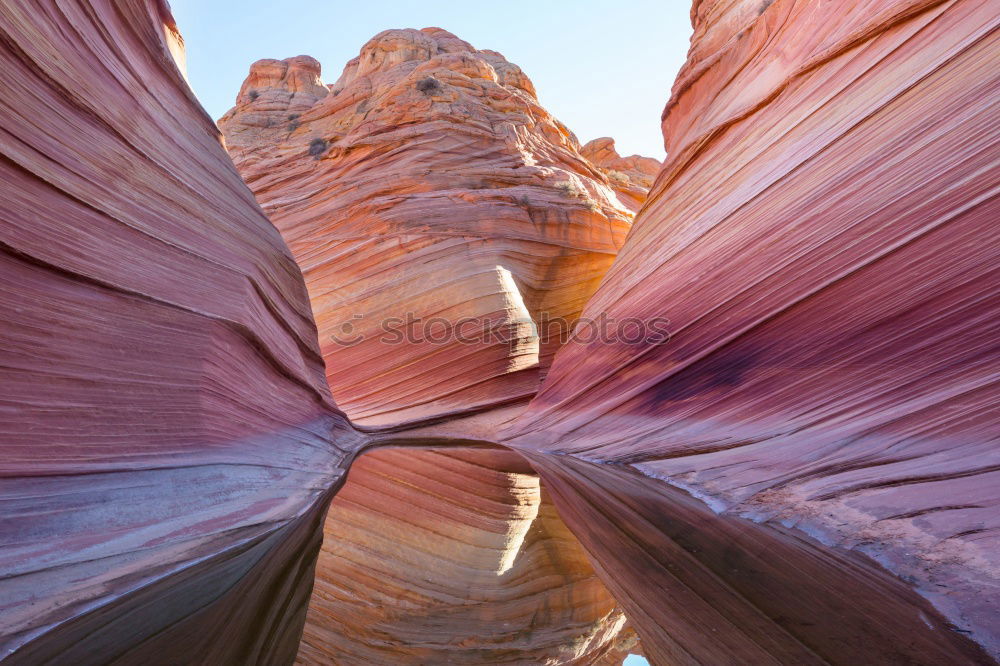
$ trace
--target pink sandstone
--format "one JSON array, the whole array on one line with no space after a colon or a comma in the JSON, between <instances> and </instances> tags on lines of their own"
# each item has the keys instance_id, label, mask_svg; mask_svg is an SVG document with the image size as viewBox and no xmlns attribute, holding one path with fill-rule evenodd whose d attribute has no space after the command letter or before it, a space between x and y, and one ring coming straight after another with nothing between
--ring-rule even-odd
<instances>
[{"instance_id":1,"label":"pink sandstone","mask_svg":"<svg viewBox=\"0 0 1000 666\"><path fill-rule=\"evenodd\" d=\"M515 662L544 654L561 663L613 663L631 646L626 617L652 664L991 663L999 653L997 543L996 272L997 12L986 0L850 0L837 6L797 0L697 0L691 51L663 115L668 158L630 230L631 211L641 203L610 170L641 181L603 140L584 146L538 106L530 83L517 67L438 29L382 32L329 88L312 58L258 62L224 126L235 159L292 250L256 206L182 77L182 43L161 0L10 1L0 5L1 153L0 242L3 427L0 431L0 658L7 663L280 663L322 661L332 646L369 658L448 654L474 663L469 645ZM480 346L465 357L419 345L395 347L411 371L379 345L331 350L328 337L347 311L499 315L514 344ZM527 320L550 308L567 317L669 318L671 337L663 344L533 339ZM298 650L325 520L327 554L383 544L363 567L325 560ZM462 600L460 579L443 575L443 534L476 584ZM370 615L363 595L411 604L411 616ZM366 454L328 517L325 511L358 451L375 444L398 446ZM533 635L521 643L488 623L499 612ZM367 426L362 435L335 406L325 380ZM550 612L526 622L526 592L546 598ZM364 585L373 571L432 577ZM386 644L352 640L350 630L378 626ZM467 605L463 624L434 595ZM468 645L439 645L459 632L477 637Z\"/></svg>"}]
</instances>

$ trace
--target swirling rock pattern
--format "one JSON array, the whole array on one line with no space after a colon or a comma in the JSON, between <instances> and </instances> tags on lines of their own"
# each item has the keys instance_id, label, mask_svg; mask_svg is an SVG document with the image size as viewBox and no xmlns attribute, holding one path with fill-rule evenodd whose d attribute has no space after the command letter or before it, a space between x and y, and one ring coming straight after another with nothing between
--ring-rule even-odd
<instances>
[{"instance_id":1,"label":"swirling rock pattern","mask_svg":"<svg viewBox=\"0 0 1000 666\"><path fill-rule=\"evenodd\" d=\"M630 200L620 201L606 175L581 156L575 136L539 105L526 74L495 52L478 50L442 29L390 30L373 37L329 89L319 84L319 64L308 56L255 62L233 108L219 122L237 167L290 246L304 272L313 303L333 395L353 420L363 425L396 426L445 417L531 398L554 352L613 259L631 223ZM448 332L454 328L465 337L461 342ZM404 322L422 320L406 330Z\"/></svg>"},{"instance_id":2,"label":"swirling rock pattern","mask_svg":"<svg viewBox=\"0 0 1000 666\"><path fill-rule=\"evenodd\" d=\"M670 318L672 337L667 344L570 343L559 352L541 391L508 435L510 445L561 455L534 461L546 480L568 479L560 507L606 572L650 570L692 581L641 555L664 551L667 533L649 522L609 547L587 537L597 515L626 516L625 508L611 509L611 491L625 492L627 480L595 484L596 472L566 471L571 457L633 469L662 482L664 496L681 487L719 513L806 532L826 546L829 581L852 570L836 557L863 553L903 578L947 616L950 626L931 620L939 647L969 635L997 654L1000 644L997 609L1000 452L996 444L998 302L989 296L997 291L997 179L998 15L994 3L865 0L831 5L811 2L695 2L693 47L663 117L668 161L614 264L583 316ZM619 584L613 591L632 619L648 652L665 663L712 660L719 637L693 625L670 632L668 601ZM918 663L961 663L987 658L973 653L932 654L901 638L922 632L920 603L892 594L883 599L911 629L899 630L872 617L870 626L890 629L865 646L880 645ZM761 612L782 630L760 629L772 638L787 631L825 660L850 662L850 644L826 645L790 616L765 607ZM752 639L724 652L753 658L762 645ZM580 510L581 497L595 497L600 514ZM712 607L724 605L723 591L704 592ZM631 491L653 502L648 480ZM679 511L661 497L664 516Z\"/></svg>"},{"instance_id":3,"label":"swirling rock pattern","mask_svg":"<svg viewBox=\"0 0 1000 666\"><path fill-rule=\"evenodd\" d=\"M0 3L0 264L3 325L0 329L0 658L10 663L275 663L292 661L301 631L326 503L346 457L362 443L330 400L302 276L277 232L262 214L222 148L218 130L200 108L171 56L183 50L164 2L140 0Z\"/></svg>"},{"instance_id":4,"label":"swirling rock pattern","mask_svg":"<svg viewBox=\"0 0 1000 666\"><path fill-rule=\"evenodd\" d=\"M364 459L325 524L330 533L300 659L306 663L342 653L374 661L391 652L377 638L398 641L407 657L613 663L629 645L617 599L653 663L989 663L998 650L997 599L996 273L997 12L986 0L854 0L847 2L701 0L694 5L695 41L663 118L668 159L618 257L583 314L671 319L672 337L665 345L581 340L561 348L532 404L398 434L387 431L522 400L534 391L557 343L523 325L549 308L574 316L620 243L631 205L561 126L538 109L527 79L511 64L439 30L383 32L330 89L311 58L259 62L226 124L243 169L257 168L255 191L276 214L308 271L326 340L337 326L338 297L380 317L400 298L424 317L444 311L497 315L508 341L439 356L418 344L405 353L411 374L373 351L325 354L343 364L328 371L361 419L390 427L374 441L444 446L446 433L476 432L482 443L456 439L448 450L379 450ZM0 2L0 161L1 385L0 656L7 663L290 663L297 651L327 503L366 438L352 430L330 398L302 279L287 249L243 186L175 64L183 51L164 3L155 0ZM476 593L443 574L437 539L450 540ZM374 611L352 593L410 602L406 613ZM360 560L374 525L393 531L394 543ZM368 362L396 382L365 375L358 391L342 376ZM389 575L415 568L432 576L394 588ZM463 645L453 600L478 630ZM453 186L460 165L476 167L475 187ZM429 140L450 160L417 166ZM345 284L321 280L324 271L345 270L338 253L351 261ZM319 209L329 197L337 222L324 236ZM383 159L390 182L364 175ZM519 451L526 462L488 446L498 441ZM407 273L407 256L432 267ZM529 621L525 597L543 604ZM433 123L407 123L418 109ZM375 516L392 493L398 504ZM433 287L457 270L449 289Z\"/></svg>"}]
</instances>

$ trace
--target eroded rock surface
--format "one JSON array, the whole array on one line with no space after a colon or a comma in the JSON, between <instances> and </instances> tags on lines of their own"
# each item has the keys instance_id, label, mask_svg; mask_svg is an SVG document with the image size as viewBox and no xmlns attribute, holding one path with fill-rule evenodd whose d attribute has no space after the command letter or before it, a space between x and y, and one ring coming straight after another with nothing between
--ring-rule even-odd
<instances>
[{"instance_id":1,"label":"eroded rock surface","mask_svg":"<svg viewBox=\"0 0 1000 666\"><path fill-rule=\"evenodd\" d=\"M662 166L657 159L636 155L623 157L618 154L614 140L609 137L602 137L591 141L581 147L580 153L603 173L621 201L627 205L633 212L637 212L645 201L648 193Z\"/></svg>"},{"instance_id":2,"label":"eroded rock surface","mask_svg":"<svg viewBox=\"0 0 1000 666\"><path fill-rule=\"evenodd\" d=\"M307 279L333 394L351 418L362 424L388 426L440 418L530 398L557 347L610 264L630 225L634 193L620 200L607 177L581 155L574 135L539 105L529 77L495 51L478 50L442 29L388 30L370 40L329 90L318 83L319 65L307 56L255 62L233 108L219 121L237 167L294 252Z\"/></svg>"},{"instance_id":3,"label":"eroded rock surface","mask_svg":"<svg viewBox=\"0 0 1000 666\"><path fill-rule=\"evenodd\" d=\"M946 615L951 626L931 621L940 647L970 635L995 653L1000 647L998 620L998 482L996 340L1000 318L997 301L996 188L998 59L996 6L988 2L858 1L831 6L813 2L703 2L695 3L693 45L663 118L668 159L621 252L583 316L669 318L672 336L667 344L567 344L558 354L540 393L508 435L515 446L631 468L691 494L722 515L797 529L835 553L865 554L899 576ZM613 590L635 623L647 652L665 663L711 656L723 631L665 629L673 620L667 602L623 585ZM921 629L919 603L887 593L882 602L908 623L909 631L871 619L870 626L890 629L864 643L926 663L987 659L970 653L932 656L907 638ZM745 662L768 640L789 633L823 659L850 663L850 640L824 647L811 630L772 608L763 614L781 628L746 629ZM659 548L661 532L648 523L631 533L638 551L596 542L606 573L662 566L641 558ZM602 496L590 476L556 470L585 488L559 510L579 511L580 498ZM851 575L851 568L831 555L829 578ZM722 592L705 593L711 606L724 607ZM704 573L700 568L678 575L682 581ZM589 524L584 510L570 527ZM615 513L597 498L597 511Z\"/></svg>"},{"instance_id":4,"label":"eroded rock surface","mask_svg":"<svg viewBox=\"0 0 1000 666\"><path fill-rule=\"evenodd\" d=\"M0 11L0 271L2 275L0 340L0 658L7 663L288 663L297 651L327 501L345 458L363 442L330 401L303 278L278 233L258 208L221 145L218 130L196 103L173 59L182 49L165 3L142 0L84 2L3 2Z\"/></svg>"}]
</instances>

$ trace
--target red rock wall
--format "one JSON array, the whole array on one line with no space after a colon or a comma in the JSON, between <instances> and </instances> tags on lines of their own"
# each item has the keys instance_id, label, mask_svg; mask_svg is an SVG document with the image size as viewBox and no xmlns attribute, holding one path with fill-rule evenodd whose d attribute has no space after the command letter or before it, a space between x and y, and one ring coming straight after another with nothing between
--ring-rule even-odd
<instances>
[{"instance_id":1,"label":"red rock wall","mask_svg":"<svg viewBox=\"0 0 1000 666\"><path fill-rule=\"evenodd\" d=\"M967 0L955 2L709 2L694 7L695 32L691 52L665 112L664 130L669 158L614 264L583 316L669 318L672 337L667 344L570 343L559 352L542 390L508 435L516 447L625 466L699 498L723 517L738 516L815 536L831 553L864 554L907 581L946 615L953 628L938 627L939 644L967 634L996 652L1000 646L997 621L998 559L997 337L1000 321L997 299L996 191L998 60L996 3ZM622 584L612 590L635 622L647 652L664 661L704 661L718 635L703 627L655 636L677 610L667 595L653 596ZM647 562L612 536L603 544L584 537L599 515L614 514L605 487L572 471L549 471L575 488L559 506L608 573L647 568L672 576L668 565ZM865 644L885 643L917 662L943 663L977 658L933 656L909 642L910 631L896 627ZM773 610L763 613L824 659L850 663L849 657ZM647 520L627 537L643 552L662 552L665 533ZM912 597L899 605L899 617L929 616ZM830 581L851 571L830 555ZM591 498L600 514L580 509L581 496ZM726 603L705 591L711 606Z\"/></svg>"},{"instance_id":2,"label":"red rock wall","mask_svg":"<svg viewBox=\"0 0 1000 666\"><path fill-rule=\"evenodd\" d=\"M2 326L0 330L0 412L0 657L11 663L163 663L267 663L291 662L297 648L319 542L322 513L344 456L361 443L331 402L302 277L287 248L233 168L211 119L200 109L170 54L181 50L165 3L141 0L1 3L0 11L0 256Z\"/></svg>"}]
</instances>

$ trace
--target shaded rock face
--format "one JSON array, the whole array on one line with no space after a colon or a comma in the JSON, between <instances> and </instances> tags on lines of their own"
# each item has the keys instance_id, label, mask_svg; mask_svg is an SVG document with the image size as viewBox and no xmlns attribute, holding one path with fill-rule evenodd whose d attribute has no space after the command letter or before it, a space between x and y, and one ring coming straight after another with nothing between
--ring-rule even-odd
<instances>
[{"instance_id":1,"label":"shaded rock face","mask_svg":"<svg viewBox=\"0 0 1000 666\"><path fill-rule=\"evenodd\" d=\"M997 90L997 8L989 2L850 2L832 14L822 2L709 2L695 3L693 45L662 122L669 158L615 263L583 314L670 318L672 337L667 345L568 344L561 349L538 396L507 434L511 445L633 469L700 499L722 515L793 528L813 536L832 553L863 553L900 576L948 616L951 627L938 626L940 645L968 635L998 651L998 480L996 352L997 276L996 216ZM612 590L636 625L647 653L664 661L703 657L716 639L693 628L668 632L670 610L622 585ZM782 630L746 630L751 639L728 653L753 655L761 636L789 632L826 660L848 661L850 649L827 646L772 610L765 612ZM912 650L908 659L924 663L976 660L975 655L930 656L899 639L902 631L865 642L865 649ZM614 547L596 544L606 572L657 566L609 538ZM601 497L592 482L565 471L580 492L559 507L565 518L581 496ZM648 526L631 534L637 551L649 552L662 534ZM887 597L882 602L911 619L917 606ZM831 559L826 575L849 574L850 566ZM583 511L571 527L592 523L597 514ZM697 574L673 572L682 582ZM612 512L598 499L596 511Z\"/></svg>"},{"instance_id":2,"label":"shaded rock face","mask_svg":"<svg viewBox=\"0 0 1000 666\"><path fill-rule=\"evenodd\" d=\"M305 286L291 255L246 188L221 145L218 131L190 93L170 53L182 50L164 2L5 2L0 10L0 183L0 310L0 380L3 414L0 435L0 657L7 663L162 663L166 654L173 663L289 663L296 651L321 533L322 515L346 457L363 442L334 406L327 389Z\"/></svg>"},{"instance_id":3,"label":"shaded rock face","mask_svg":"<svg viewBox=\"0 0 1000 666\"><path fill-rule=\"evenodd\" d=\"M233 108L219 121L235 163L302 266L311 295L330 384L337 401L358 424L383 426L410 424L526 399L534 394L556 348L611 263L630 225L632 198L619 199L605 174L581 156L575 136L538 104L528 76L496 52L479 50L442 29L388 30L371 39L328 90L318 83L318 64L308 56L255 62Z\"/></svg>"},{"instance_id":4,"label":"shaded rock face","mask_svg":"<svg viewBox=\"0 0 1000 666\"><path fill-rule=\"evenodd\" d=\"M642 650L652 664L776 663L781 664L992 664L993 660L952 625L905 581L887 573L877 562L855 550L830 547L798 530L794 524L766 523L761 526L734 514L716 514L704 501L629 466L586 462L575 456L526 455L543 479L565 524L578 536L600 576L622 606L641 638Z\"/></svg>"}]
</instances>

